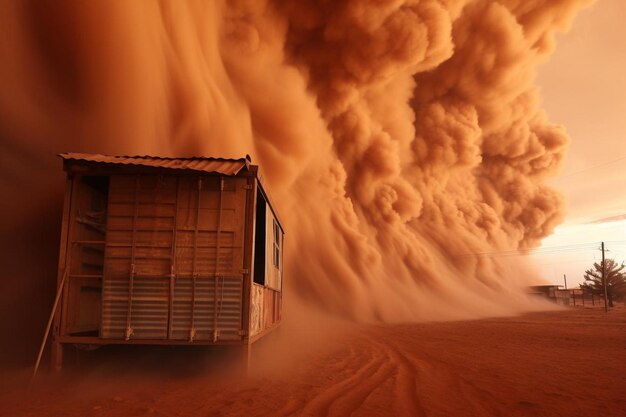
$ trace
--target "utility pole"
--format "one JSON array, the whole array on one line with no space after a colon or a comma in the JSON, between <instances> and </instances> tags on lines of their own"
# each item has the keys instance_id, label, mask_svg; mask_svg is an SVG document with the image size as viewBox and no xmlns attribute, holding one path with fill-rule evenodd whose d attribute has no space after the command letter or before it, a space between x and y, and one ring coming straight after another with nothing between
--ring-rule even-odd
<instances>
[{"instance_id":1,"label":"utility pole","mask_svg":"<svg viewBox=\"0 0 626 417\"><path fill-rule=\"evenodd\" d=\"M564 280L565 290L569 289L567 287L567 283L566 274L564 274Z\"/></svg>"},{"instance_id":2,"label":"utility pole","mask_svg":"<svg viewBox=\"0 0 626 417\"><path fill-rule=\"evenodd\" d=\"M601 243L602 257L602 277L604 289L604 294L605 312L608 312L608 303L607 290L607 286L605 270L605 247L604 242Z\"/></svg>"}]
</instances>

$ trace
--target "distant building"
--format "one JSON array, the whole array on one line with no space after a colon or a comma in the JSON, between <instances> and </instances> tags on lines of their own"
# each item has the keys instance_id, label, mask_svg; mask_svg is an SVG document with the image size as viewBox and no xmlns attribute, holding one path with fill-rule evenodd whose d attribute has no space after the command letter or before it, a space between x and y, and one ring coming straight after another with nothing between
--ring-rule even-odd
<instances>
[{"instance_id":1,"label":"distant building","mask_svg":"<svg viewBox=\"0 0 626 417\"><path fill-rule=\"evenodd\" d=\"M560 305L571 306L585 306L585 303L593 307L599 301L603 300L603 296L594 295L592 292L578 288L562 289L560 285L535 285L528 287L528 293L537 296L546 298Z\"/></svg>"},{"instance_id":2,"label":"distant building","mask_svg":"<svg viewBox=\"0 0 626 417\"><path fill-rule=\"evenodd\" d=\"M571 290L561 289L562 285L535 285L533 286L529 286L529 294L530 294L547 298L560 305L570 305L570 298Z\"/></svg>"}]
</instances>

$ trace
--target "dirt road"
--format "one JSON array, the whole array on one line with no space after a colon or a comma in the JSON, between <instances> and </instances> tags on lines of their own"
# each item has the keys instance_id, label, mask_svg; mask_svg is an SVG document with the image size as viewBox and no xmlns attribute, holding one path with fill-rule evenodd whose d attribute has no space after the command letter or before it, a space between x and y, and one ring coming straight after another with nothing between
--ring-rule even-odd
<instances>
[{"instance_id":1,"label":"dirt road","mask_svg":"<svg viewBox=\"0 0 626 417\"><path fill-rule=\"evenodd\" d=\"M240 379L228 373L228 352L181 349L107 349L84 355L78 368L62 377L42 376L30 391L13 387L19 379L4 381L0 401L0 416L430 416L620 416L626 416L626 308L619 307L606 314L600 309L582 309L530 314L519 317L459 322L364 326L341 325L315 340L315 334L285 341L284 331L260 347L255 354L255 368L247 379Z\"/></svg>"}]
</instances>

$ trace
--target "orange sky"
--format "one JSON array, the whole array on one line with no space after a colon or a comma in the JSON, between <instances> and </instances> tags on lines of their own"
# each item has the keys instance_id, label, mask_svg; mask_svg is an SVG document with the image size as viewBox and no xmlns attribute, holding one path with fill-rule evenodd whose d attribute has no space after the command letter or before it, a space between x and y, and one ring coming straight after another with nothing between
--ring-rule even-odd
<instances>
[{"instance_id":1,"label":"orange sky","mask_svg":"<svg viewBox=\"0 0 626 417\"><path fill-rule=\"evenodd\" d=\"M567 194L569 202L567 223L592 220L626 213L626 193L618 190L623 189L626 176L626 82L626 50L623 43L626 38L626 3L622 0L601 0L593 6L581 12L569 33L559 37L556 51L547 64L539 68L538 83L541 87L544 98L544 106L553 122L564 124L571 138L571 143L566 165L553 184ZM621 161L608 163L622 157Z\"/></svg>"},{"instance_id":2,"label":"orange sky","mask_svg":"<svg viewBox=\"0 0 626 417\"><path fill-rule=\"evenodd\" d=\"M626 240L626 220L598 223L589 222L616 216L626 216L626 49L623 44L626 34L626 3L622 0L600 0L577 17L569 33L559 36L556 51L547 63L540 67L538 80L544 99L544 106L552 122L565 125L571 138L567 161L561 173L551 184L566 195L568 202L566 222L553 235L544 240L542 248L592 242ZM600 258L600 252L591 245L578 250L570 251L557 250L548 255L534 256L542 274L550 282L563 284L562 275L567 272L569 285L582 281L582 272ZM613 257L620 262L626 260L626 243L607 244L611 251L606 257Z\"/></svg>"}]
</instances>

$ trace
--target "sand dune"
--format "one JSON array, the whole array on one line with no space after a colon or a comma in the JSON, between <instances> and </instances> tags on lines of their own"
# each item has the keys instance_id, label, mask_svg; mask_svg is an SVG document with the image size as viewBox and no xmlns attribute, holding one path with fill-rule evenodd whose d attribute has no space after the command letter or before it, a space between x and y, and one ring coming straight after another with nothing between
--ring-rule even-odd
<instances>
[{"instance_id":1,"label":"sand dune","mask_svg":"<svg viewBox=\"0 0 626 417\"><path fill-rule=\"evenodd\" d=\"M80 365L61 376L42 375L30 391L5 384L0 400L0 415L9 416L406 416L626 416L626 308L620 306L606 314L599 308L576 309L530 314L518 317L471 321L393 325L338 325L332 330L314 329L310 334L320 334L318 346L307 336L289 339L288 328L258 347L254 357L255 365L248 378L242 379L230 373L232 351L128 348L105 349L82 355Z\"/></svg>"}]
</instances>

